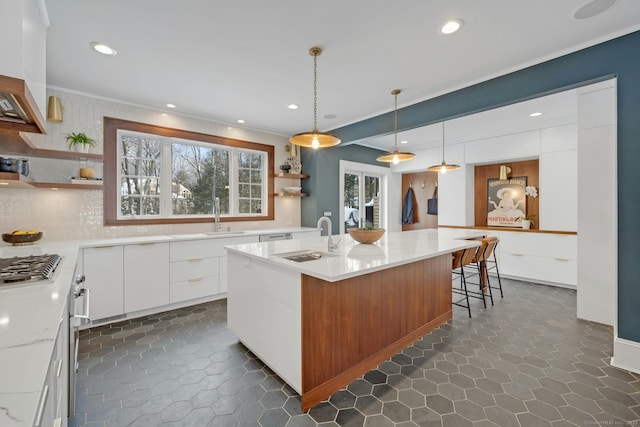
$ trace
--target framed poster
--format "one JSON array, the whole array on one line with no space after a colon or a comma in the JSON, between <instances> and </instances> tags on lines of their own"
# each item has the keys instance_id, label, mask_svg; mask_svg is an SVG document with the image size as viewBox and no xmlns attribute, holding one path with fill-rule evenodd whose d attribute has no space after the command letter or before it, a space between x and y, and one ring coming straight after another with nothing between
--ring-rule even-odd
<instances>
[{"instance_id":1,"label":"framed poster","mask_svg":"<svg viewBox=\"0 0 640 427\"><path fill-rule=\"evenodd\" d=\"M527 182L527 176L523 177L515 177L510 179L502 180L498 178L488 179L488 187L487 226L500 226L522 228L522 221L526 216L526 201L525 190Z\"/></svg>"}]
</instances>

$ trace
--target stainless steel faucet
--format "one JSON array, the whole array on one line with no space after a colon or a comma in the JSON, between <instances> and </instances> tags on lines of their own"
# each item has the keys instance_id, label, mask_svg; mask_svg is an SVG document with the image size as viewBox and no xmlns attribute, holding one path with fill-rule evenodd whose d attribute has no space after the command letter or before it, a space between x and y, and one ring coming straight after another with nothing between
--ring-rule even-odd
<instances>
[{"instance_id":1,"label":"stainless steel faucet","mask_svg":"<svg viewBox=\"0 0 640 427\"><path fill-rule=\"evenodd\" d=\"M218 232L221 228L220 219L220 201L219 197L215 197L214 204L214 218L215 226L214 231Z\"/></svg>"},{"instance_id":2,"label":"stainless steel faucet","mask_svg":"<svg viewBox=\"0 0 640 427\"><path fill-rule=\"evenodd\" d=\"M317 223L317 228L321 230L322 230L322 223L326 221L328 228L328 251L330 252L337 249L339 243L341 239L334 243L332 239L332 224L330 218L326 216L321 216L323 217L320 217Z\"/></svg>"}]
</instances>

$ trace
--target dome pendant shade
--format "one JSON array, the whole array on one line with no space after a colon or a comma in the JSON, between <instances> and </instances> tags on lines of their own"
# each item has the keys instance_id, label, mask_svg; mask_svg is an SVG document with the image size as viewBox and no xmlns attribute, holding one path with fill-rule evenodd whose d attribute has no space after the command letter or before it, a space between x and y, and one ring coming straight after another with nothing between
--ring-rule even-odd
<instances>
[{"instance_id":1,"label":"dome pendant shade","mask_svg":"<svg viewBox=\"0 0 640 427\"><path fill-rule=\"evenodd\" d=\"M428 171L431 171L443 173L443 174L449 171L454 171L460 169L460 165L451 164L447 164L443 161L440 165L434 165L427 168Z\"/></svg>"},{"instance_id":2,"label":"dome pendant shade","mask_svg":"<svg viewBox=\"0 0 640 427\"><path fill-rule=\"evenodd\" d=\"M428 172L429 171L439 172L443 174L449 171L454 171L460 169L460 165L451 164L447 164L445 160L445 124L446 123L442 122L442 163L438 165L434 165L427 168Z\"/></svg>"},{"instance_id":3,"label":"dome pendant shade","mask_svg":"<svg viewBox=\"0 0 640 427\"><path fill-rule=\"evenodd\" d=\"M399 152L397 144L397 95L402 91L399 89L394 89L391 93L394 97L394 139L395 137L394 147L393 151L384 154L376 158L376 161L383 162L389 162L395 164L397 164L402 161L412 160L415 156L415 154L406 152Z\"/></svg>"},{"instance_id":4,"label":"dome pendant shade","mask_svg":"<svg viewBox=\"0 0 640 427\"><path fill-rule=\"evenodd\" d=\"M320 148L325 147L329 147L334 146L340 144L341 140L335 136L327 133L322 133L315 129L311 132L300 133L290 137L289 141L293 144L303 147Z\"/></svg>"},{"instance_id":5,"label":"dome pendant shade","mask_svg":"<svg viewBox=\"0 0 640 427\"><path fill-rule=\"evenodd\" d=\"M313 82L314 98L313 104L314 108L314 129L310 132L300 133L290 137L289 141L293 144L303 147L310 147L314 149L334 146L340 144L341 140L335 136L327 133L319 132L317 128L317 57L321 54L322 50L317 47L313 47L309 50L309 54L314 57L314 80Z\"/></svg>"}]
</instances>

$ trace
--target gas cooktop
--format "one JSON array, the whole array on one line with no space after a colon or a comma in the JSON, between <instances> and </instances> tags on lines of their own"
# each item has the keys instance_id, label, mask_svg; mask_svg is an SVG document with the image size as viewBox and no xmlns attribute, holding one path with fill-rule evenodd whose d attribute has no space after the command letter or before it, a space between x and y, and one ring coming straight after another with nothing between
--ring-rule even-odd
<instances>
[{"instance_id":1,"label":"gas cooktop","mask_svg":"<svg viewBox=\"0 0 640 427\"><path fill-rule=\"evenodd\" d=\"M56 254L45 254L43 255L37 255L8 258L0 258L0 286L11 285L42 281L46 281L52 278L56 268L61 260L60 256Z\"/></svg>"}]
</instances>

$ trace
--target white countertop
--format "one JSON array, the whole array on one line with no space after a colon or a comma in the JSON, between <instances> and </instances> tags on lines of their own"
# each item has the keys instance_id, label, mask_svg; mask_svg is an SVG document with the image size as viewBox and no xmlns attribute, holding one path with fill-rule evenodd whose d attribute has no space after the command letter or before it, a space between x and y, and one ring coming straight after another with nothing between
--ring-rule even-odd
<instances>
[{"instance_id":1,"label":"white countertop","mask_svg":"<svg viewBox=\"0 0 640 427\"><path fill-rule=\"evenodd\" d=\"M34 418L61 320L66 316L65 305L72 281L79 248L106 245L122 245L143 243L225 238L256 235L318 231L314 228L302 227L256 230L237 232L200 233L172 235L145 236L74 241L58 241L48 242L44 240L28 246L13 246L0 242L0 258L5 258L38 254L57 254L63 257L55 273L54 281L0 287L0 426L31 426Z\"/></svg>"},{"instance_id":2,"label":"white countertop","mask_svg":"<svg viewBox=\"0 0 640 427\"><path fill-rule=\"evenodd\" d=\"M382 239L372 244L360 244L352 239L348 234L341 236L333 236L334 241L341 239L337 250L328 253L328 237L320 237L260 243L229 245L225 246L228 251L269 262L280 267L298 272L327 281L333 282L433 257L469 247L477 246L481 243L476 240L465 240L484 237L486 231L478 230L427 229L411 231L386 233ZM298 262L285 259L280 255L303 250L321 251L328 254L317 260Z\"/></svg>"},{"instance_id":3,"label":"white countertop","mask_svg":"<svg viewBox=\"0 0 640 427\"><path fill-rule=\"evenodd\" d=\"M55 281L46 283L41 282L0 288L0 379L0 426L23 426L32 425L46 376L56 337L61 322L67 315L65 308L68 294L72 281L79 244L70 242L53 242L29 246L16 247L4 246L0 247L0 257L25 256L35 254L55 253L63 257L56 271Z\"/></svg>"}]
</instances>

